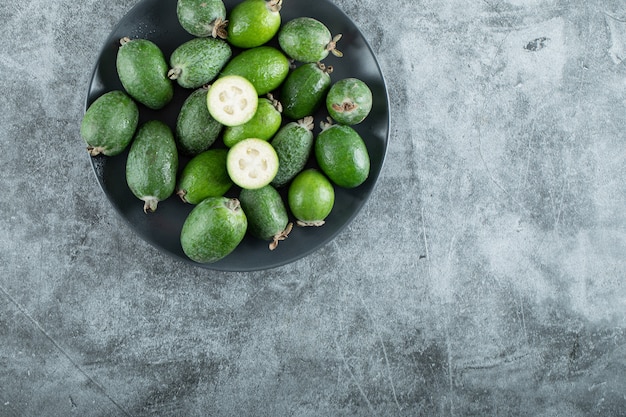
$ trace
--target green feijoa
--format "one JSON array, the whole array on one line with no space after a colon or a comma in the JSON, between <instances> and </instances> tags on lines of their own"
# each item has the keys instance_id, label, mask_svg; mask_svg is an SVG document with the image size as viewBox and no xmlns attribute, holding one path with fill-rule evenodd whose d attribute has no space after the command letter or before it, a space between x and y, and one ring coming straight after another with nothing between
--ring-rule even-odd
<instances>
[{"instance_id":1,"label":"green feijoa","mask_svg":"<svg viewBox=\"0 0 626 417\"><path fill-rule=\"evenodd\" d=\"M219 37L225 39L227 35L226 28L226 9L222 0L178 0L177 5L177 15L180 25L189 33L198 37L206 37L211 36L215 38Z\"/></svg>"},{"instance_id":2,"label":"green feijoa","mask_svg":"<svg viewBox=\"0 0 626 417\"><path fill-rule=\"evenodd\" d=\"M253 48L264 44L274 37L280 28L281 20L280 12L282 5L282 0L244 0L236 5L230 12L228 20L229 20L227 40L234 46L242 48Z\"/></svg>"},{"instance_id":3,"label":"green feijoa","mask_svg":"<svg viewBox=\"0 0 626 417\"><path fill-rule=\"evenodd\" d=\"M82 119L80 131L81 136L88 146L87 150L91 156L99 155L114 156L120 154L131 142L137 128L139 113L136 103L125 93L119 90L115 90L106 93L97 98L87 109Z\"/></svg>"},{"instance_id":4,"label":"green feijoa","mask_svg":"<svg viewBox=\"0 0 626 417\"><path fill-rule=\"evenodd\" d=\"M186 155L194 156L210 148L215 142L222 130L223 125L214 119L210 114L207 107L207 88L201 88L192 92L185 100L178 115L176 125L176 138L179 150Z\"/></svg>"},{"instance_id":5,"label":"green feijoa","mask_svg":"<svg viewBox=\"0 0 626 417\"><path fill-rule=\"evenodd\" d=\"M322 226L334 207L335 195L333 184L320 172L312 167L303 171L296 176L289 187L288 194L288 205L299 226Z\"/></svg>"},{"instance_id":6,"label":"green feijoa","mask_svg":"<svg viewBox=\"0 0 626 417\"><path fill-rule=\"evenodd\" d=\"M210 149L199 154L194 157L186 164L181 173L179 179L176 192L183 202L191 204L197 204L208 197L217 197L222 196L232 187L233 183L228 174L226 166L227 149Z\"/></svg>"},{"instance_id":7,"label":"green feijoa","mask_svg":"<svg viewBox=\"0 0 626 417\"><path fill-rule=\"evenodd\" d=\"M297 61L308 63L317 62L326 58L330 52L337 57L344 55L336 49L337 43L341 38L341 34L337 35L333 37L329 29L322 22L310 17L298 17L287 22L280 30L278 34L278 39L281 49L291 58Z\"/></svg>"},{"instance_id":8,"label":"green feijoa","mask_svg":"<svg viewBox=\"0 0 626 417\"><path fill-rule=\"evenodd\" d=\"M126 178L128 186L134 195L144 202L144 212L154 212L159 202L171 196L175 189L178 164L178 155L173 133L166 124L158 120L152 120L143 124L139 129L131 145L128 155L126 166Z\"/></svg>"},{"instance_id":9,"label":"green feijoa","mask_svg":"<svg viewBox=\"0 0 626 417\"><path fill-rule=\"evenodd\" d=\"M321 169L335 185L346 188L353 188L359 186L368 178L370 167L370 157L366 146L360 135L351 126L334 124L324 126L315 141L314 149L316 161Z\"/></svg>"},{"instance_id":10,"label":"green feijoa","mask_svg":"<svg viewBox=\"0 0 626 417\"><path fill-rule=\"evenodd\" d=\"M181 87L193 89L207 84L215 78L226 64L232 55L232 51L230 45L223 40L210 37L195 38L182 44L175 49L170 58L170 69L168 73L169 78L176 81Z\"/></svg>"},{"instance_id":11,"label":"green feijoa","mask_svg":"<svg viewBox=\"0 0 626 417\"><path fill-rule=\"evenodd\" d=\"M299 172L303 170L311 154L314 141L313 131L313 117L308 116L296 122L290 122L283 126L276 134L271 142L278 156L279 163L278 170L271 184L276 187L282 187L295 177Z\"/></svg>"},{"instance_id":12,"label":"green feijoa","mask_svg":"<svg viewBox=\"0 0 626 417\"><path fill-rule=\"evenodd\" d=\"M248 189L242 189L239 196L242 208L245 213L248 220L248 230L252 236L265 240L270 240L269 249L274 250L280 241L285 240L289 234L292 228L284 201L278 191L269 184L261 188L252 190Z\"/></svg>"},{"instance_id":13,"label":"green feijoa","mask_svg":"<svg viewBox=\"0 0 626 417\"><path fill-rule=\"evenodd\" d=\"M264 95L278 88L289 74L290 64L288 59L279 49L269 46L259 46L254 48L248 49L243 51L231 59L222 70L221 75L239 75L249 80L254 86L260 96Z\"/></svg>"},{"instance_id":14,"label":"green feijoa","mask_svg":"<svg viewBox=\"0 0 626 417\"><path fill-rule=\"evenodd\" d=\"M137 101L149 108L157 110L162 108L173 99L173 87L172 82L167 75L169 67L161 50L155 43L146 39L132 39L126 37L121 39L116 59L116 67L119 78L126 92Z\"/></svg>"},{"instance_id":15,"label":"green feijoa","mask_svg":"<svg viewBox=\"0 0 626 417\"><path fill-rule=\"evenodd\" d=\"M252 137L264 140L269 140L274 136L281 126L282 122L282 116L281 114L282 108L279 102L270 95L266 98L260 98L258 101L257 109L252 119L243 124L235 126L229 126L225 128L222 136L225 146L230 147L243 140Z\"/></svg>"},{"instance_id":16,"label":"green feijoa","mask_svg":"<svg viewBox=\"0 0 626 417\"><path fill-rule=\"evenodd\" d=\"M194 207L185 220L182 227L180 238L183 251L192 261L206 264L218 261L233 252L243 239L247 229L247 219L238 199L223 197L209 197Z\"/></svg>"},{"instance_id":17,"label":"green feijoa","mask_svg":"<svg viewBox=\"0 0 626 417\"><path fill-rule=\"evenodd\" d=\"M347 78L338 81L330 87L326 99L326 106L330 116L339 124L350 125L354 125L363 121L370 113L372 106L372 94L370 89L366 83L361 80L354 78Z\"/></svg>"},{"instance_id":18,"label":"green feijoa","mask_svg":"<svg viewBox=\"0 0 626 417\"><path fill-rule=\"evenodd\" d=\"M320 62L304 64L298 67L289 74L281 88L280 99L283 106L283 114L295 120L300 119L306 116L311 116L321 105L331 85L331 79L330 75L333 70L333 66L326 66Z\"/></svg>"}]
</instances>

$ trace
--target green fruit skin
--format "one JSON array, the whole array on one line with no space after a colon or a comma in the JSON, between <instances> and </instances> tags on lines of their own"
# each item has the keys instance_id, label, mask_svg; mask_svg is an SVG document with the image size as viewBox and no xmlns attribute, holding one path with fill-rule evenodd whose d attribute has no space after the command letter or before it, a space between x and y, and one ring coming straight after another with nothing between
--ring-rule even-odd
<instances>
[{"instance_id":1,"label":"green fruit skin","mask_svg":"<svg viewBox=\"0 0 626 417\"><path fill-rule=\"evenodd\" d=\"M313 115L320 106L324 99L331 85L331 77L327 72L320 68L317 63L304 64L292 71L287 77L281 89L281 102L283 106L283 114L293 119L300 119L306 116Z\"/></svg>"},{"instance_id":2,"label":"green fruit skin","mask_svg":"<svg viewBox=\"0 0 626 417\"><path fill-rule=\"evenodd\" d=\"M371 110L373 100L371 91L365 82L355 78L347 78L338 81L331 86L326 98L326 106L330 116L338 123L346 125L354 125L362 122L369 114Z\"/></svg>"},{"instance_id":3,"label":"green fruit skin","mask_svg":"<svg viewBox=\"0 0 626 417\"><path fill-rule=\"evenodd\" d=\"M282 27L278 34L278 41L281 48L291 59L305 63L312 63L320 61L324 59L328 56L329 52L327 48L332 39L330 30L324 24L317 20L309 17L301 17L290 20Z\"/></svg>"},{"instance_id":4,"label":"green fruit skin","mask_svg":"<svg viewBox=\"0 0 626 417\"><path fill-rule=\"evenodd\" d=\"M355 130L349 126L343 125L334 125L320 132L316 139L314 149L316 159L321 169L328 177L332 182L341 187L348 188L353 188L362 184L369 177L370 163L370 157L366 146L363 140Z\"/></svg>"},{"instance_id":5,"label":"green fruit skin","mask_svg":"<svg viewBox=\"0 0 626 417\"><path fill-rule=\"evenodd\" d=\"M235 250L244 237L247 229L247 218L237 199L231 199L224 197L209 197L193 208L183 224L180 237L183 252L192 260L199 263L212 263L224 258Z\"/></svg>"},{"instance_id":6,"label":"green fruit skin","mask_svg":"<svg viewBox=\"0 0 626 417\"><path fill-rule=\"evenodd\" d=\"M189 33L198 37L207 37L212 35L213 31L213 22L218 18L224 21L226 18L226 9L222 0L178 0L177 5L177 15L180 25Z\"/></svg>"},{"instance_id":7,"label":"green fruit skin","mask_svg":"<svg viewBox=\"0 0 626 417\"><path fill-rule=\"evenodd\" d=\"M289 222L287 210L282 198L278 191L270 185L261 188L252 190L242 189L239 196L242 208L245 213L248 220L248 230L252 236L265 240L270 240L285 230Z\"/></svg>"},{"instance_id":8,"label":"green fruit skin","mask_svg":"<svg viewBox=\"0 0 626 417\"><path fill-rule=\"evenodd\" d=\"M225 145L230 148L240 141L251 137L266 140L270 140L280 128L282 123L282 116L280 112L269 99L264 98L260 98L258 102L257 111L251 120L241 125L225 127L223 134L223 141Z\"/></svg>"},{"instance_id":9,"label":"green fruit skin","mask_svg":"<svg viewBox=\"0 0 626 417\"><path fill-rule=\"evenodd\" d=\"M289 70L290 64L288 59L282 52L275 48L270 46L261 46L250 49L244 50L227 63L220 75L239 75L249 80L254 86L260 96L264 95L278 88L289 74Z\"/></svg>"},{"instance_id":10,"label":"green fruit skin","mask_svg":"<svg viewBox=\"0 0 626 417\"><path fill-rule=\"evenodd\" d=\"M207 107L206 100L208 89L201 88L192 92L187 98L183 104L177 118L176 127L176 140L181 153L192 156L194 156L210 148L215 142L219 135L222 131L223 125L214 119L210 114Z\"/></svg>"},{"instance_id":11,"label":"green fruit skin","mask_svg":"<svg viewBox=\"0 0 626 417\"><path fill-rule=\"evenodd\" d=\"M92 155L101 154L108 156L116 156L125 150L132 140L138 125L139 112L136 104L125 92L114 90L100 96L90 105L82 119L80 131L81 136L88 146Z\"/></svg>"},{"instance_id":12,"label":"green fruit skin","mask_svg":"<svg viewBox=\"0 0 626 417\"><path fill-rule=\"evenodd\" d=\"M173 84L167 75L169 68L164 56L159 47L151 41L144 39L135 39L124 43L118 50L116 61L116 66L119 78L126 92L137 101L151 109L157 110L162 108L173 99Z\"/></svg>"},{"instance_id":13,"label":"green fruit skin","mask_svg":"<svg viewBox=\"0 0 626 417\"><path fill-rule=\"evenodd\" d=\"M263 45L273 38L280 28L281 20L280 13L269 10L266 0L244 0L233 8L229 16L228 36L226 40L234 46L242 48L251 48Z\"/></svg>"},{"instance_id":14,"label":"green fruit skin","mask_svg":"<svg viewBox=\"0 0 626 417\"><path fill-rule=\"evenodd\" d=\"M126 165L126 178L129 188L136 197L145 201L148 197L161 201L172 195L175 189L178 164L178 155L173 134L168 126L159 120L153 120L147 122L140 127L130 148ZM155 207L145 211L154 211Z\"/></svg>"},{"instance_id":15,"label":"green fruit skin","mask_svg":"<svg viewBox=\"0 0 626 417\"><path fill-rule=\"evenodd\" d=\"M221 39L209 38L205 38L192 39L182 44L175 49L170 58L171 73L170 78L175 79L182 88L194 89L207 84L215 78L226 64L232 55L232 51L230 45Z\"/></svg>"},{"instance_id":16,"label":"green fruit skin","mask_svg":"<svg viewBox=\"0 0 626 417\"><path fill-rule=\"evenodd\" d=\"M333 209L335 198L334 188L331 182L320 172L312 167L303 171L296 176L289 187L288 194L288 204L291 211L295 218L301 222L308 223L316 223L323 222Z\"/></svg>"},{"instance_id":17,"label":"green fruit skin","mask_svg":"<svg viewBox=\"0 0 626 417\"><path fill-rule=\"evenodd\" d=\"M279 162L278 171L271 184L276 187L282 187L294 178L305 166L311 154L314 141L314 136L312 131L301 125L297 122L290 122L282 127L277 133L270 143L274 148L278 156Z\"/></svg>"},{"instance_id":18,"label":"green fruit skin","mask_svg":"<svg viewBox=\"0 0 626 417\"><path fill-rule=\"evenodd\" d=\"M177 188L177 192L184 202L191 204L197 204L209 197L221 197L234 185L228 174L226 167L227 149L210 149L195 156L186 164L179 178Z\"/></svg>"}]
</instances>

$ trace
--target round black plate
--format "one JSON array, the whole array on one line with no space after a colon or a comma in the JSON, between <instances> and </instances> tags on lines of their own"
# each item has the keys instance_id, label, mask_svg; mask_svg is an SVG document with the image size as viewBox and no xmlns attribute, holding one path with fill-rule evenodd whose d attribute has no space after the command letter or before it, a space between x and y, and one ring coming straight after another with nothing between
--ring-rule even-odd
<instances>
[{"instance_id":1,"label":"round black plate","mask_svg":"<svg viewBox=\"0 0 626 417\"><path fill-rule=\"evenodd\" d=\"M288 239L280 243L274 251L268 250L268 242L249 236L226 258L211 264L194 264L208 269L228 271L250 271L277 267L304 257L330 241L357 215L371 193L381 171L386 152L390 126L389 105L385 81L373 52L355 24L340 10L328 0L285 0L281 13L283 22L302 16L313 17L326 24L333 35L343 34L337 48L344 53L343 59L330 55L323 63L333 66L332 81L354 76L366 82L373 92L373 108L367 119L355 127L366 143L371 159L371 170L368 181L353 190L336 187L336 201L333 210L322 227L295 227ZM104 192L114 207L136 233L159 249L177 258L191 262L184 254L180 242L180 230L193 206L184 203L175 195L159 203L156 213L144 214L143 205L131 192L125 181L126 152L114 157L97 156L91 159L95 174ZM176 47L193 37L180 26L176 14L176 0L142 0L121 20L106 40L95 67L89 87L85 108L101 95L112 90L122 89L116 70L116 56L120 38L124 37L149 39L157 44L168 59ZM176 86L174 99L163 109L154 111L140 105L140 124L153 119L162 120L174 129L179 109L191 91ZM319 123L328 117L324 108L315 115L315 134L320 133ZM228 12L241 0L224 0ZM233 188L226 195L236 197L240 190ZM180 157L181 169L188 160ZM270 44L278 46L274 39Z\"/></svg>"}]
</instances>

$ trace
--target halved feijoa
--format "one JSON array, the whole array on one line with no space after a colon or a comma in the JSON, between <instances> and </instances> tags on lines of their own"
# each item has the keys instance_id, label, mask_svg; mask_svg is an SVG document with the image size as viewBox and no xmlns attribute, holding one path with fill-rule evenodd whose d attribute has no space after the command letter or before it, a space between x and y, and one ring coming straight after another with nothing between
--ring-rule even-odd
<instances>
[{"instance_id":1,"label":"halved feijoa","mask_svg":"<svg viewBox=\"0 0 626 417\"><path fill-rule=\"evenodd\" d=\"M253 85L246 78L236 75L229 75L217 79L209 88L207 96L207 107L212 117L225 126L234 126L243 124L250 120L254 115L256 111L258 103L258 95Z\"/></svg>"},{"instance_id":2,"label":"halved feijoa","mask_svg":"<svg viewBox=\"0 0 626 417\"><path fill-rule=\"evenodd\" d=\"M227 170L233 182L242 188L251 189L260 188L270 183L274 178L277 172L279 163L277 155L273 147L265 140L254 138L249 138L235 144L228 152L227 161Z\"/></svg>"}]
</instances>

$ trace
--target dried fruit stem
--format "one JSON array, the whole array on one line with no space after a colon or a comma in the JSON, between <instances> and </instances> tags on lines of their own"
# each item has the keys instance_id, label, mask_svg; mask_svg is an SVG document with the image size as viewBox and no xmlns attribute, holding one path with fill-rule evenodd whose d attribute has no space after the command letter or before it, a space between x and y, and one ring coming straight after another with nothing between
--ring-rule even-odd
<instances>
[{"instance_id":1,"label":"dried fruit stem","mask_svg":"<svg viewBox=\"0 0 626 417\"><path fill-rule=\"evenodd\" d=\"M272 250L276 249L276 248L281 240L282 241L286 239L293 228L293 223L290 222L283 231L282 231L278 233L273 237L273 241L269 244L269 249Z\"/></svg>"},{"instance_id":2,"label":"dried fruit stem","mask_svg":"<svg viewBox=\"0 0 626 417\"><path fill-rule=\"evenodd\" d=\"M297 223L298 226L305 227L312 227L310 226L318 227L322 226L326 223L325 222L324 220L310 221L304 221L298 220Z\"/></svg>"},{"instance_id":3,"label":"dried fruit stem","mask_svg":"<svg viewBox=\"0 0 626 417\"><path fill-rule=\"evenodd\" d=\"M337 57L343 57L343 53L340 51L336 49L337 43L342 37L342 34L338 34L330 41L326 47L326 51L327 50Z\"/></svg>"},{"instance_id":4,"label":"dried fruit stem","mask_svg":"<svg viewBox=\"0 0 626 417\"><path fill-rule=\"evenodd\" d=\"M213 38L217 38L226 39L228 35L227 30L227 28L229 21L218 17L215 20L212 24L212 36Z\"/></svg>"},{"instance_id":5,"label":"dried fruit stem","mask_svg":"<svg viewBox=\"0 0 626 417\"><path fill-rule=\"evenodd\" d=\"M94 157L99 155L103 153L105 149L102 147L96 147L90 146L86 148L90 156Z\"/></svg>"},{"instance_id":6,"label":"dried fruit stem","mask_svg":"<svg viewBox=\"0 0 626 417\"><path fill-rule=\"evenodd\" d=\"M281 10L282 6L282 0L267 0L267 6L269 11L274 12L278 12Z\"/></svg>"}]
</instances>

